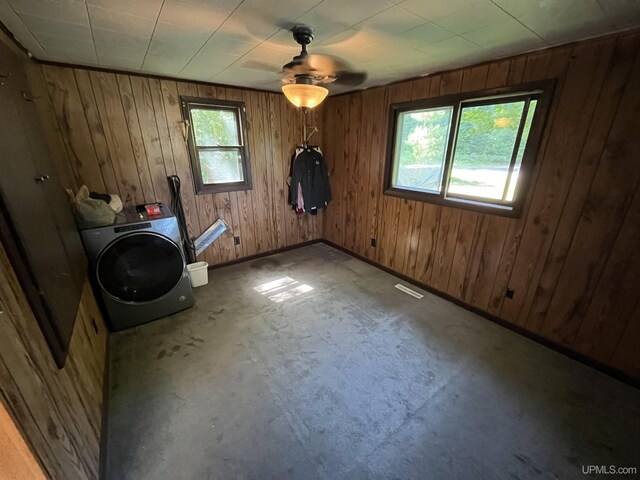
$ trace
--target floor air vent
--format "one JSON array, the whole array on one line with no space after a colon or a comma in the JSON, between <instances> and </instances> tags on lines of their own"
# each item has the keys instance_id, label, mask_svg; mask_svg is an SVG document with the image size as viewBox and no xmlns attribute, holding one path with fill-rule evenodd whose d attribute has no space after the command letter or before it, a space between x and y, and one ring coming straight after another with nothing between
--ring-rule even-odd
<instances>
[{"instance_id":1,"label":"floor air vent","mask_svg":"<svg viewBox=\"0 0 640 480\"><path fill-rule=\"evenodd\" d=\"M396 288L407 294L419 299L423 298L423 295L405 286L400 284L396 284L395 287Z\"/></svg>"}]
</instances>

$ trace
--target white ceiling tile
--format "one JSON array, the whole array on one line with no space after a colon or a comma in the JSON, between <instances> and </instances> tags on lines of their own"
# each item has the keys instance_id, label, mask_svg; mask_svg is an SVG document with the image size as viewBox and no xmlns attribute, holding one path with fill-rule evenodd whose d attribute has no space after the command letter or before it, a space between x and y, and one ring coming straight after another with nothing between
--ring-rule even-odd
<instances>
[{"instance_id":1,"label":"white ceiling tile","mask_svg":"<svg viewBox=\"0 0 640 480\"><path fill-rule=\"evenodd\" d=\"M170 57L166 55L159 55L147 54L141 69L146 72L163 75L176 76L181 69L185 66L187 59Z\"/></svg>"},{"instance_id":2,"label":"white ceiling tile","mask_svg":"<svg viewBox=\"0 0 640 480\"><path fill-rule=\"evenodd\" d=\"M308 51L336 55L352 64L353 69L368 71L367 86L466 65L636 26L640 23L640 0L270 0L85 0L32 0L0 0L0 19L37 58L90 65L100 64L109 68L135 70L181 78L212 79L220 83L280 90L278 71L300 51L289 30L294 24L307 23L314 28L315 39ZM339 92L355 88L340 86Z\"/></svg>"},{"instance_id":3,"label":"white ceiling tile","mask_svg":"<svg viewBox=\"0 0 640 480\"><path fill-rule=\"evenodd\" d=\"M328 38L322 42L312 44L308 48L311 53L323 53L339 55L349 53L355 50L363 48L380 42L381 38L380 35L355 27L346 30Z\"/></svg>"},{"instance_id":4,"label":"white ceiling tile","mask_svg":"<svg viewBox=\"0 0 640 480\"><path fill-rule=\"evenodd\" d=\"M400 5L400 6L428 20L434 20L451 14L457 12L464 11L480 1L481 0L432 0L428 1L422 0L407 0Z\"/></svg>"},{"instance_id":5,"label":"white ceiling tile","mask_svg":"<svg viewBox=\"0 0 640 480\"><path fill-rule=\"evenodd\" d=\"M6 0L0 0L0 19L4 24L15 36L19 40L23 47L39 58L48 58L48 55L35 38L30 30L25 25Z\"/></svg>"},{"instance_id":6,"label":"white ceiling tile","mask_svg":"<svg viewBox=\"0 0 640 480\"><path fill-rule=\"evenodd\" d=\"M204 72L208 72L207 79L216 74L237 60L243 55L255 48L260 42L250 37L244 36L242 34L228 35L224 35L217 32L209 40L189 61L180 74L187 76L196 71L199 79L204 77Z\"/></svg>"},{"instance_id":7,"label":"white ceiling tile","mask_svg":"<svg viewBox=\"0 0 640 480\"><path fill-rule=\"evenodd\" d=\"M163 0L86 0L87 4L102 7L108 9L117 11L123 14L128 14L145 18L156 19L159 15ZM29 0L32 1L42 1L40 0Z\"/></svg>"},{"instance_id":8,"label":"white ceiling tile","mask_svg":"<svg viewBox=\"0 0 640 480\"><path fill-rule=\"evenodd\" d=\"M57 37L56 41L50 43L47 47L47 52L50 54L55 51L58 56L63 56L62 53L67 52L64 56L71 59L73 55L80 55L84 57L92 57L95 62L96 58L96 52L94 44L92 42L71 40L63 37Z\"/></svg>"},{"instance_id":9,"label":"white ceiling tile","mask_svg":"<svg viewBox=\"0 0 640 480\"><path fill-rule=\"evenodd\" d=\"M68 49L63 49L49 48L47 52L49 60L53 61L91 66L95 66L99 65L93 45L90 45L82 43L77 45L75 50L71 51Z\"/></svg>"},{"instance_id":10,"label":"white ceiling tile","mask_svg":"<svg viewBox=\"0 0 640 480\"><path fill-rule=\"evenodd\" d=\"M93 50L93 42L90 36L87 38L76 38L69 36L50 35L48 34L34 33L34 35L41 45L46 45L45 50L52 48L59 50L67 49L72 51L76 48L80 49L84 48L83 46L89 45Z\"/></svg>"},{"instance_id":11,"label":"white ceiling tile","mask_svg":"<svg viewBox=\"0 0 640 480\"><path fill-rule=\"evenodd\" d=\"M204 59L207 55L210 57L220 54L224 54L236 56L240 56L245 54L261 43L251 38L243 38L239 35L231 36L222 34L218 32L203 46L200 52L203 56Z\"/></svg>"},{"instance_id":12,"label":"white ceiling tile","mask_svg":"<svg viewBox=\"0 0 640 480\"><path fill-rule=\"evenodd\" d=\"M196 58L196 61L191 62L180 71L180 74L191 78L202 79L206 80L216 75L232 64L240 59L240 56L222 53L218 53L213 56L202 55L202 51Z\"/></svg>"},{"instance_id":13,"label":"white ceiling tile","mask_svg":"<svg viewBox=\"0 0 640 480\"><path fill-rule=\"evenodd\" d=\"M100 65L112 68L118 68L130 70L139 70L145 57L145 52L133 52L130 50L107 47L100 45L96 45L98 60Z\"/></svg>"},{"instance_id":14,"label":"white ceiling tile","mask_svg":"<svg viewBox=\"0 0 640 480\"><path fill-rule=\"evenodd\" d=\"M375 61L392 58L397 58L405 54L419 57L423 55L412 47L405 45L398 39L387 39L360 49L355 50L354 53L358 63L354 66L358 67L361 65Z\"/></svg>"},{"instance_id":15,"label":"white ceiling tile","mask_svg":"<svg viewBox=\"0 0 640 480\"><path fill-rule=\"evenodd\" d=\"M266 42L259 45L246 54L243 58L262 61L267 63L271 62L280 67L291 60L292 56L296 54L298 53L298 48L289 53L281 47L271 45ZM293 55L289 54L293 52Z\"/></svg>"},{"instance_id":16,"label":"white ceiling tile","mask_svg":"<svg viewBox=\"0 0 640 480\"><path fill-rule=\"evenodd\" d=\"M92 28L97 28L130 35L144 37L151 37L156 23L155 19L136 16L118 11L92 5L88 5L90 19Z\"/></svg>"},{"instance_id":17,"label":"white ceiling tile","mask_svg":"<svg viewBox=\"0 0 640 480\"><path fill-rule=\"evenodd\" d=\"M195 55L200 47L192 44L176 43L166 42L153 39L149 46L149 53L160 56L164 55L178 58L182 58L188 61Z\"/></svg>"},{"instance_id":18,"label":"white ceiling tile","mask_svg":"<svg viewBox=\"0 0 640 480\"><path fill-rule=\"evenodd\" d=\"M469 8L438 19L434 22L442 27L458 34L462 34L474 30L485 27L497 25L501 22L508 21L513 18L489 0L484 0L479 3L474 5Z\"/></svg>"},{"instance_id":19,"label":"white ceiling tile","mask_svg":"<svg viewBox=\"0 0 640 480\"><path fill-rule=\"evenodd\" d=\"M410 44L415 47L418 47L441 41L455 36L455 34L449 30L445 29L434 23L425 23L402 34L400 37L406 40Z\"/></svg>"},{"instance_id":20,"label":"white ceiling tile","mask_svg":"<svg viewBox=\"0 0 640 480\"><path fill-rule=\"evenodd\" d=\"M598 0L598 3L608 18L617 28L624 29L640 25L640 2L637 0Z\"/></svg>"},{"instance_id":21,"label":"white ceiling tile","mask_svg":"<svg viewBox=\"0 0 640 480\"><path fill-rule=\"evenodd\" d=\"M150 40L149 38L115 32L108 30L93 28L93 34L95 43L105 46L135 51L141 51L145 52L148 48Z\"/></svg>"},{"instance_id":22,"label":"white ceiling tile","mask_svg":"<svg viewBox=\"0 0 640 480\"><path fill-rule=\"evenodd\" d=\"M352 0L348 1L340 0L326 0L300 18L299 22L311 25L314 29L314 36L318 42L349 28L354 25L393 6L392 3L386 0Z\"/></svg>"},{"instance_id":23,"label":"white ceiling tile","mask_svg":"<svg viewBox=\"0 0 640 480\"><path fill-rule=\"evenodd\" d=\"M494 49L499 47L505 49L509 49L514 52L520 51L524 48L529 50L535 47L543 47L547 44L541 39L537 35L514 19L510 19L497 25L484 27L464 34L463 37L470 41L489 49Z\"/></svg>"},{"instance_id":24,"label":"white ceiling tile","mask_svg":"<svg viewBox=\"0 0 640 480\"><path fill-rule=\"evenodd\" d=\"M393 55L389 56L380 57L371 62L360 65L361 69L367 72L370 77L382 73L383 75L388 75L390 71L394 72L400 70L415 69L417 65L423 63L426 56L423 52L413 49L406 49L402 51L396 51Z\"/></svg>"},{"instance_id":25,"label":"white ceiling tile","mask_svg":"<svg viewBox=\"0 0 640 480\"><path fill-rule=\"evenodd\" d=\"M614 27L596 0L545 0L533 2L522 0L495 0L496 3L541 37L552 43L557 43L599 35L605 32L614 30Z\"/></svg>"},{"instance_id":26,"label":"white ceiling tile","mask_svg":"<svg viewBox=\"0 0 640 480\"><path fill-rule=\"evenodd\" d=\"M20 18L27 28L35 34L42 34L55 35L59 36L77 38L81 40L91 40L91 31L88 22L83 25L56 21L46 18L25 14L20 14Z\"/></svg>"},{"instance_id":27,"label":"white ceiling tile","mask_svg":"<svg viewBox=\"0 0 640 480\"><path fill-rule=\"evenodd\" d=\"M422 24L427 23L425 19L398 6L394 6L364 20L357 25L361 29L383 35L394 36L399 35L409 30Z\"/></svg>"},{"instance_id":28,"label":"white ceiling tile","mask_svg":"<svg viewBox=\"0 0 640 480\"><path fill-rule=\"evenodd\" d=\"M263 0L244 0L216 32L229 36L238 35L258 41L263 41L276 34L282 29L287 29L295 24L297 18L318 4L320 0L271 0L267 3Z\"/></svg>"},{"instance_id":29,"label":"white ceiling tile","mask_svg":"<svg viewBox=\"0 0 640 480\"><path fill-rule=\"evenodd\" d=\"M286 22L291 22L318 6L326 0L270 0L266 6L264 0L244 0L240 8L244 10L256 13L262 13L268 19L277 21L282 19Z\"/></svg>"},{"instance_id":30,"label":"white ceiling tile","mask_svg":"<svg viewBox=\"0 0 640 480\"><path fill-rule=\"evenodd\" d=\"M241 84L264 82L265 76L265 72L249 68L245 68L236 64L211 77L211 81L229 84Z\"/></svg>"},{"instance_id":31,"label":"white ceiling tile","mask_svg":"<svg viewBox=\"0 0 640 480\"><path fill-rule=\"evenodd\" d=\"M441 59L460 59L465 61L469 59L473 59L483 53L485 49L464 38L457 36L458 37L453 37L421 47L420 50L428 55L432 55Z\"/></svg>"},{"instance_id":32,"label":"white ceiling tile","mask_svg":"<svg viewBox=\"0 0 640 480\"><path fill-rule=\"evenodd\" d=\"M165 0L159 19L160 22L186 27L190 26L201 30L208 29L212 33L221 26L224 21L234 10L239 4L241 0L217 0L214 2L203 0Z\"/></svg>"},{"instance_id":33,"label":"white ceiling tile","mask_svg":"<svg viewBox=\"0 0 640 480\"><path fill-rule=\"evenodd\" d=\"M203 31L195 28L185 28L169 24L158 23L149 48L149 52L158 55L166 55L174 57L184 57L191 58L207 41L211 37L211 33L208 29Z\"/></svg>"},{"instance_id":34,"label":"white ceiling tile","mask_svg":"<svg viewBox=\"0 0 640 480\"><path fill-rule=\"evenodd\" d=\"M85 2L80 0L9 0L9 2L16 12L42 17L48 18L55 21L60 21L68 23L75 23L84 25L88 23L87 12Z\"/></svg>"},{"instance_id":35,"label":"white ceiling tile","mask_svg":"<svg viewBox=\"0 0 640 480\"><path fill-rule=\"evenodd\" d=\"M292 32L288 29L282 29L278 31L278 32L271 36L263 42L273 47L279 48L284 51L299 53L300 51L300 46L293 38ZM312 43L310 48L321 43L315 39Z\"/></svg>"},{"instance_id":36,"label":"white ceiling tile","mask_svg":"<svg viewBox=\"0 0 640 480\"><path fill-rule=\"evenodd\" d=\"M539 2L533 2L529 0L493 0L495 4L499 6L504 9L507 13L516 18L517 18L527 13L533 12L537 10L543 5L547 5L550 3L546 2L542 3L542 5L535 5ZM551 0L552 2L555 0Z\"/></svg>"},{"instance_id":37,"label":"white ceiling tile","mask_svg":"<svg viewBox=\"0 0 640 480\"><path fill-rule=\"evenodd\" d=\"M140 67L141 63L134 59L127 57L113 56L105 55L103 56L99 56L99 65L104 68L119 70L132 71L136 72L140 71Z\"/></svg>"}]
</instances>

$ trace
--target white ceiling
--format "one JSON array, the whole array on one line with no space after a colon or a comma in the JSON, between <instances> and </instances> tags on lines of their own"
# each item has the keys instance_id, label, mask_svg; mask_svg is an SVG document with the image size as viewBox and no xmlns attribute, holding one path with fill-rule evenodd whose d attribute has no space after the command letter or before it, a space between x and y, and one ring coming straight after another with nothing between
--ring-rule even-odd
<instances>
[{"instance_id":1,"label":"white ceiling","mask_svg":"<svg viewBox=\"0 0 640 480\"><path fill-rule=\"evenodd\" d=\"M315 29L315 39L309 48L310 52L338 55L369 75L365 86L379 85L400 79L434 72L632 28L640 25L640 0L0 0L0 20L37 59L148 73L217 83L275 90L279 88L277 70L300 50L287 28L296 23L308 24ZM331 86L332 92L346 91L344 87ZM272 72L265 70L265 64L271 66Z\"/></svg>"}]
</instances>

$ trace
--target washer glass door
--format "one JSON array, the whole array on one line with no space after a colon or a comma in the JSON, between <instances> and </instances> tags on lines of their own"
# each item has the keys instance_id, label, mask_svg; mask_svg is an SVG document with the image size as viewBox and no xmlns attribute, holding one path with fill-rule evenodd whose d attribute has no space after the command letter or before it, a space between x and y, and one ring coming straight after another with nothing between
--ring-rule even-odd
<instances>
[{"instance_id":1,"label":"washer glass door","mask_svg":"<svg viewBox=\"0 0 640 480\"><path fill-rule=\"evenodd\" d=\"M174 242L163 236L150 232L142 232L121 237L107 246L98 259L97 270L97 280L101 287L110 295L120 300L130 302L147 302L160 298L172 290L178 283L182 276L184 268L184 261L178 246Z\"/></svg>"}]
</instances>

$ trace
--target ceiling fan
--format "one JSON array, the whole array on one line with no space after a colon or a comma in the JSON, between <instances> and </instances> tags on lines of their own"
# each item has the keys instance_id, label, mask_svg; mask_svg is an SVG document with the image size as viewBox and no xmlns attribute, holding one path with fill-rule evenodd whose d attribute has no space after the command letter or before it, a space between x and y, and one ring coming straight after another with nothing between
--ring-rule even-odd
<instances>
[{"instance_id":1,"label":"ceiling fan","mask_svg":"<svg viewBox=\"0 0 640 480\"><path fill-rule=\"evenodd\" d=\"M312 28L306 25L296 25L291 29L294 39L302 48L300 54L293 57L292 61L282 66L282 91L291 103L304 109L313 108L321 103L327 96L328 90L321 85L331 83L355 86L363 83L367 77L365 72L352 71L347 62L335 56L319 54L309 54L306 47L314 39Z\"/></svg>"}]
</instances>

